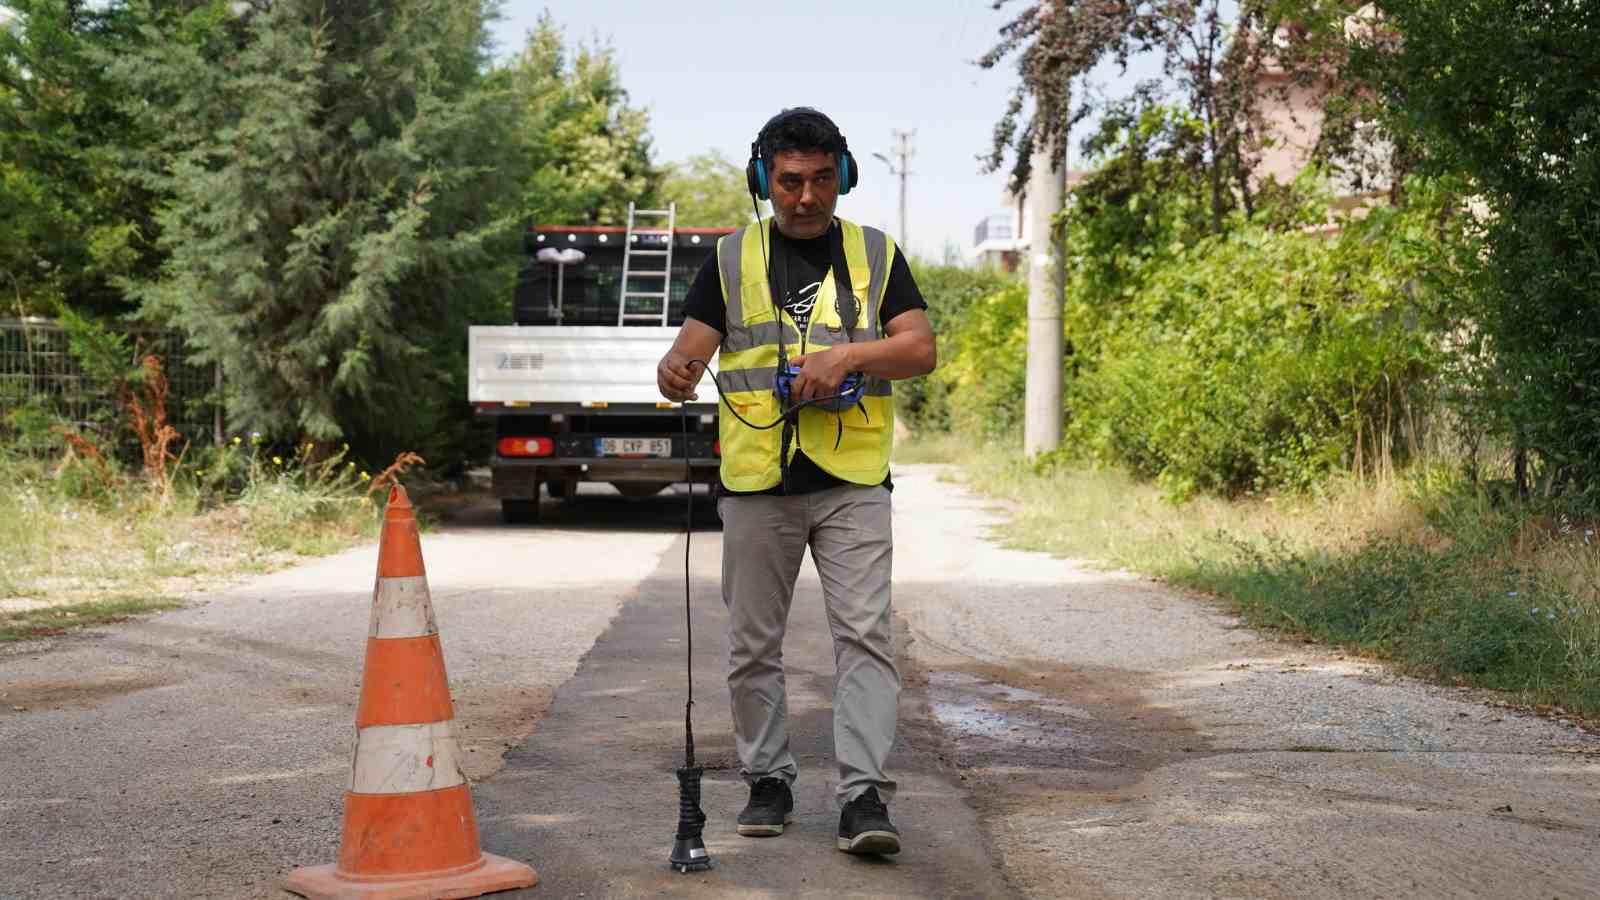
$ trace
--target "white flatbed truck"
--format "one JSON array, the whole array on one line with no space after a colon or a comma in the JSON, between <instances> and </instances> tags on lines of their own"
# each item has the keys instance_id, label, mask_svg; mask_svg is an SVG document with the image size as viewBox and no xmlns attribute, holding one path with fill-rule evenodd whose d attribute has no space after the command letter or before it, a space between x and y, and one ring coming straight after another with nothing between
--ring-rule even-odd
<instances>
[{"instance_id":1,"label":"white flatbed truck","mask_svg":"<svg viewBox=\"0 0 1600 900\"><path fill-rule=\"evenodd\" d=\"M495 445L490 464L493 488L507 522L530 523L539 519L541 488L553 499L570 499L581 481L608 482L626 496L649 496L687 478L696 483L714 483L721 458L717 434L718 395L709 377L701 384L698 401L687 404L688 436L684 438L683 405L662 400L656 385L655 365L671 345L683 320L682 303L695 273L714 250L717 239L735 229L677 229L674 212L630 209L627 227L535 226L525 235L530 261L519 277L513 326L472 326L469 330L469 399L478 415L494 418ZM641 227L651 216L666 220L663 227Z\"/></svg>"}]
</instances>

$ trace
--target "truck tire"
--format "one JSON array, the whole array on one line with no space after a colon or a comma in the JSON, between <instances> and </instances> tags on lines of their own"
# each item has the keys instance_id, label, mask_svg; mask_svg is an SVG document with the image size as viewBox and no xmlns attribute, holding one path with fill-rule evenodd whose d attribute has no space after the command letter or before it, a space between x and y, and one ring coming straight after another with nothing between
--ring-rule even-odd
<instances>
[{"instance_id":1,"label":"truck tire","mask_svg":"<svg viewBox=\"0 0 1600 900\"><path fill-rule=\"evenodd\" d=\"M501 499L502 520L508 524L536 524L539 519L539 503L536 498L531 500L521 499Z\"/></svg>"},{"instance_id":2,"label":"truck tire","mask_svg":"<svg viewBox=\"0 0 1600 900\"><path fill-rule=\"evenodd\" d=\"M561 480L553 480L546 483L546 487L551 498L556 499L565 499L571 497L574 492L574 483L569 481Z\"/></svg>"}]
</instances>

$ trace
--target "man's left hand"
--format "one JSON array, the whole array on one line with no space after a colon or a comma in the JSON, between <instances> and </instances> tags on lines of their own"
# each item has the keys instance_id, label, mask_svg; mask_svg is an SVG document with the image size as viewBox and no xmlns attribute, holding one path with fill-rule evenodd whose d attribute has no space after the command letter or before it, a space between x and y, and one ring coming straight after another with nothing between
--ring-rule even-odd
<instances>
[{"instance_id":1,"label":"man's left hand","mask_svg":"<svg viewBox=\"0 0 1600 900\"><path fill-rule=\"evenodd\" d=\"M836 395L841 384L850 371L850 363L843 349L829 349L790 357L790 364L801 368L791 385L791 402L798 403Z\"/></svg>"}]
</instances>

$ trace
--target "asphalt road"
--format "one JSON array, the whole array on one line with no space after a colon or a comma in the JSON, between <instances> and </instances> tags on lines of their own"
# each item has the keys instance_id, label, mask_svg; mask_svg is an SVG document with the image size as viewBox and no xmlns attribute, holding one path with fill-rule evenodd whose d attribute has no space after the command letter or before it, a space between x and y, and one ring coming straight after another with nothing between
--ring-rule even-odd
<instances>
[{"instance_id":1,"label":"asphalt road","mask_svg":"<svg viewBox=\"0 0 1600 900\"><path fill-rule=\"evenodd\" d=\"M933 715L950 739L949 759L966 775L1007 878L1033 896L1160 898L1199 897L1414 897L1565 898L1600 897L1600 741L1569 725L1487 705L1469 691L1427 686L1331 651L1262 639L1207 603L1144 579L1000 547L986 538L1002 511L921 469L896 473L897 605L912 634L911 654L929 681Z\"/></svg>"},{"instance_id":2,"label":"asphalt road","mask_svg":"<svg viewBox=\"0 0 1600 900\"><path fill-rule=\"evenodd\" d=\"M716 578L721 535L709 528L694 535L697 744L706 772L707 843L718 867L700 876L667 872L682 736L682 497L636 501L589 495L535 529L501 527L487 505L423 540L485 848L530 862L544 881L524 896L1341 896L1579 897L1600 894L1600 741L1562 724L1487 705L1471 694L1421 685L1333 653L1262 640L1203 602L1136 578L999 547L988 535L1001 513L924 467L896 468L896 596L906 688L894 765L903 787L893 809L907 848L891 862L866 862L835 851L829 711L831 663L814 572L803 573L787 652L800 775L797 825L778 839L740 839L730 824L743 799L728 731ZM150 620L0 651L0 897L274 897L288 868L333 860L376 553L366 547L250 581Z\"/></svg>"},{"instance_id":3,"label":"asphalt road","mask_svg":"<svg viewBox=\"0 0 1600 900\"><path fill-rule=\"evenodd\" d=\"M354 732L354 713L376 565L376 548L370 545L247 582L184 610L83 635L0 649L0 872L0 897L281 897L279 877L291 867L333 861ZM682 509L664 499L640 511L615 498L601 497L557 528L538 531L502 528L488 505L467 522L423 537L423 552L452 686L458 727L469 775L484 779L498 769L503 753L529 733L590 646L675 542Z\"/></svg>"}]
</instances>

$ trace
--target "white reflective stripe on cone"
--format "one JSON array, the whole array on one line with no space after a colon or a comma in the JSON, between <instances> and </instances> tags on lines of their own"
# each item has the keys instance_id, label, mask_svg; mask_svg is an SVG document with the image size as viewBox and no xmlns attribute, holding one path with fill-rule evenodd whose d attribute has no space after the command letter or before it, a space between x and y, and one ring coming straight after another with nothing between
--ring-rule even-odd
<instances>
[{"instance_id":1,"label":"white reflective stripe on cone","mask_svg":"<svg viewBox=\"0 0 1600 900\"><path fill-rule=\"evenodd\" d=\"M407 638L418 637L438 633L425 575L404 577L379 577L374 588L374 597L368 637L381 638Z\"/></svg>"},{"instance_id":2,"label":"white reflective stripe on cone","mask_svg":"<svg viewBox=\"0 0 1600 900\"><path fill-rule=\"evenodd\" d=\"M465 784L467 780L461 765L460 754L450 721L413 725L371 726L359 730L349 789L356 794L398 794L443 789Z\"/></svg>"}]
</instances>

